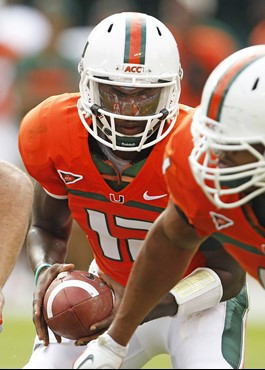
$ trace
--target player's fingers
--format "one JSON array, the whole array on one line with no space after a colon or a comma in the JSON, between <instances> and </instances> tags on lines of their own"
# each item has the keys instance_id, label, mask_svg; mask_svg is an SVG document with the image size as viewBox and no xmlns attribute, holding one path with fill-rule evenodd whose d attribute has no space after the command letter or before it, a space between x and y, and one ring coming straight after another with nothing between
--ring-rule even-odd
<instances>
[{"instance_id":1,"label":"player's fingers","mask_svg":"<svg viewBox=\"0 0 265 370\"><path fill-rule=\"evenodd\" d=\"M124 292L124 286L120 284L113 279L109 276L100 271L99 270L98 274L101 279L112 289L115 295L115 297L122 297Z\"/></svg>"},{"instance_id":2,"label":"player's fingers","mask_svg":"<svg viewBox=\"0 0 265 370\"><path fill-rule=\"evenodd\" d=\"M33 312L34 316L37 316L36 319L38 322L38 316L43 314L42 313L42 306L45 293L47 289L51 283L60 272L62 272L74 269L75 265L73 264L54 264L40 275L38 281L37 286L34 292L33 307Z\"/></svg>"},{"instance_id":3,"label":"player's fingers","mask_svg":"<svg viewBox=\"0 0 265 370\"><path fill-rule=\"evenodd\" d=\"M72 263L68 263L70 264L63 264L59 265L58 273L61 272L73 270L75 267L76 266Z\"/></svg>"},{"instance_id":4,"label":"player's fingers","mask_svg":"<svg viewBox=\"0 0 265 370\"><path fill-rule=\"evenodd\" d=\"M113 320L114 315L110 315L105 319L99 322L95 323L90 327L90 331L93 332L97 332L97 333L101 330L105 331L109 327Z\"/></svg>"},{"instance_id":5,"label":"player's fingers","mask_svg":"<svg viewBox=\"0 0 265 370\"><path fill-rule=\"evenodd\" d=\"M41 314L40 307L35 303L35 299L34 301L33 306L33 320L38 336L41 331L41 321L40 323L41 318Z\"/></svg>"},{"instance_id":6,"label":"player's fingers","mask_svg":"<svg viewBox=\"0 0 265 370\"><path fill-rule=\"evenodd\" d=\"M49 346L49 336L47 326L44 320L42 308L43 300L46 291L48 287L57 275L61 272L68 271L74 269L75 265L70 263L71 264L55 264L46 270L40 275L36 289L34 293L33 308L33 320L36 330L38 336L40 340L42 340L45 346ZM62 337L55 335L57 342L60 343Z\"/></svg>"},{"instance_id":7,"label":"player's fingers","mask_svg":"<svg viewBox=\"0 0 265 370\"><path fill-rule=\"evenodd\" d=\"M98 271L98 276L106 283L110 286L113 286L111 285L112 279L110 277L101 271Z\"/></svg>"},{"instance_id":8,"label":"player's fingers","mask_svg":"<svg viewBox=\"0 0 265 370\"><path fill-rule=\"evenodd\" d=\"M56 263L51 266L42 272L39 276L37 287L37 292L36 297L43 298L44 294L48 287L55 278L59 273L69 271L74 269L75 265L71 263L67 264L62 264Z\"/></svg>"},{"instance_id":9,"label":"player's fingers","mask_svg":"<svg viewBox=\"0 0 265 370\"><path fill-rule=\"evenodd\" d=\"M43 341L45 346L47 346L49 343L49 339L47 326L45 322L44 321L42 314L42 310L39 304L37 304L37 300L35 299L34 298L33 305L33 321L35 326L36 332L39 338L39 340L42 340Z\"/></svg>"},{"instance_id":10,"label":"player's fingers","mask_svg":"<svg viewBox=\"0 0 265 370\"><path fill-rule=\"evenodd\" d=\"M38 337L40 341L43 341L44 346L48 346L49 344L49 337L47 327L44 325L40 325L35 323L36 330Z\"/></svg>"},{"instance_id":11,"label":"player's fingers","mask_svg":"<svg viewBox=\"0 0 265 370\"><path fill-rule=\"evenodd\" d=\"M106 330L107 329L103 329L101 330L96 332L95 334L91 335L88 337L79 338L75 343L76 346L83 346L87 344L91 341L98 338L99 335L103 334Z\"/></svg>"},{"instance_id":12,"label":"player's fingers","mask_svg":"<svg viewBox=\"0 0 265 370\"><path fill-rule=\"evenodd\" d=\"M42 339L43 341L44 346L48 346L49 344L49 336L47 326L43 326L43 328L42 333L44 334Z\"/></svg>"},{"instance_id":13,"label":"player's fingers","mask_svg":"<svg viewBox=\"0 0 265 370\"><path fill-rule=\"evenodd\" d=\"M54 335L56 339L57 343L61 343L62 339L61 336L60 336L53 332Z\"/></svg>"}]
</instances>

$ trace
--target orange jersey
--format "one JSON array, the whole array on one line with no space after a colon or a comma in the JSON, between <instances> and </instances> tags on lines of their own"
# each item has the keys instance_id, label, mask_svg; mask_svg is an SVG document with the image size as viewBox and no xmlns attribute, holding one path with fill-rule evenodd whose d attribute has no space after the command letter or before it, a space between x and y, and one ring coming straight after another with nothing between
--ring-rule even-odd
<instances>
[{"instance_id":1,"label":"orange jersey","mask_svg":"<svg viewBox=\"0 0 265 370\"><path fill-rule=\"evenodd\" d=\"M170 135L162 141L155 145L151 153L139 169L139 162L122 172L124 177L134 172L135 176L131 182L120 191L114 191L105 180L99 170L100 165L110 170L107 163L100 163L98 166L89 149L88 142L89 133L84 127L80 120L77 109L77 101L80 94L65 94L49 98L28 113L22 122L19 134L19 149L26 168L30 175L39 182L46 191L52 196L61 199L68 198L68 202L72 215L87 235L97 263L100 269L125 286L133 263L138 253L143 240L154 221L167 205L168 199L167 188L162 173L162 164L165 145ZM176 124L180 123L187 114L189 108L182 105ZM187 273L203 261L202 255L198 252Z\"/></svg>"},{"instance_id":2,"label":"orange jersey","mask_svg":"<svg viewBox=\"0 0 265 370\"><path fill-rule=\"evenodd\" d=\"M265 288L265 229L258 222L249 204L231 209L219 209L213 205L196 182L191 171L188 158L192 149L192 139L190 128L192 117L190 113L182 123L175 128L166 147L164 164L165 176L169 191L175 204L182 210L190 222L201 236L211 235L217 238L224 246L229 253L240 263L244 270L256 278ZM238 194L228 196L234 200L238 200Z\"/></svg>"}]
</instances>

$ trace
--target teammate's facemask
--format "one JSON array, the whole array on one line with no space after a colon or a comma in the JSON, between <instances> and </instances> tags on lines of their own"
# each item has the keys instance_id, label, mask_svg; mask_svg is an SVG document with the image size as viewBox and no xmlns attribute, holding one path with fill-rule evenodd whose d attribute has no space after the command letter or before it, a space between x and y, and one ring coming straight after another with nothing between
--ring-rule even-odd
<instances>
[{"instance_id":1,"label":"teammate's facemask","mask_svg":"<svg viewBox=\"0 0 265 370\"><path fill-rule=\"evenodd\" d=\"M265 103L264 99L265 93L265 45L259 45L243 49L233 54L227 58L212 72L207 81L202 94L201 106L194 115L191 129L194 142L194 148L189 158L192 171L196 180L210 200L219 208L233 208L244 204L259 195L265 192L265 154L263 149L265 145ZM229 153L248 153L252 160L244 163L224 166L218 165L218 153Z\"/></svg>"},{"instance_id":2,"label":"teammate's facemask","mask_svg":"<svg viewBox=\"0 0 265 370\"><path fill-rule=\"evenodd\" d=\"M81 96L78 103L79 116L86 129L100 142L114 150L131 151L139 151L153 145L163 139L172 130L179 109L178 104L180 92L180 81L182 77L182 70L180 65L178 49L174 37L165 25L155 18L141 13L119 13L106 18L95 27L90 34L79 65L79 71L81 75L80 86L80 92ZM122 133L118 126L118 122L133 122L137 127L141 125L142 130L134 134Z\"/></svg>"}]
</instances>

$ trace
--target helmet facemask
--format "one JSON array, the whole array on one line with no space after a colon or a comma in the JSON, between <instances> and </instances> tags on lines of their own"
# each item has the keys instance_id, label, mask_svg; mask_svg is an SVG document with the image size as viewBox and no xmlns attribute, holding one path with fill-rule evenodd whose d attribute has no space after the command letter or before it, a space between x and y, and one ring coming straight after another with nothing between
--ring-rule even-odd
<instances>
[{"instance_id":1,"label":"helmet facemask","mask_svg":"<svg viewBox=\"0 0 265 370\"><path fill-rule=\"evenodd\" d=\"M177 78L172 81L159 81L151 84L143 81L134 83L115 81L106 78L92 77L88 72L82 74L80 85L81 97L78 105L80 118L88 131L98 140L114 150L129 151L139 151L153 145L164 138L173 127L179 108L178 104L180 92L180 79ZM122 134L117 128L119 121L137 122L143 125L142 131L136 134ZM88 124L87 118L92 118L92 125ZM150 137L154 138L150 142Z\"/></svg>"},{"instance_id":2,"label":"helmet facemask","mask_svg":"<svg viewBox=\"0 0 265 370\"><path fill-rule=\"evenodd\" d=\"M225 136L225 128L223 124L200 114L200 108L196 113L194 119L195 124L193 124L191 129L194 141L194 148L189 159L193 172L195 178L211 201L221 208L233 208L244 204L265 191L265 140L261 137L252 137L251 140L247 141L239 137L238 138ZM242 152L247 151L252 156L253 160L249 163L221 168L218 164L219 158L229 152ZM240 193L240 199L233 201L228 200L227 196ZM262 149L262 151L257 149L257 146Z\"/></svg>"}]
</instances>

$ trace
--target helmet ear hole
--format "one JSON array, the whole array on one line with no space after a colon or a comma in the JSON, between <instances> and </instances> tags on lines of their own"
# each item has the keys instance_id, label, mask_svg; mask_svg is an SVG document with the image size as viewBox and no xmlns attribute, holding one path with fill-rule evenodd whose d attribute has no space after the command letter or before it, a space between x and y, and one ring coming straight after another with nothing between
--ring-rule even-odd
<instances>
[{"instance_id":1,"label":"helmet ear hole","mask_svg":"<svg viewBox=\"0 0 265 370\"><path fill-rule=\"evenodd\" d=\"M84 48L82 55L82 58L84 58L87 48L89 44L89 41L87 41Z\"/></svg>"},{"instance_id":2,"label":"helmet ear hole","mask_svg":"<svg viewBox=\"0 0 265 370\"><path fill-rule=\"evenodd\" d=\"M259 79L258 77L254 83L253 88L252 86L252 91L256 89L258 85Z\"/></svg>"},{"instance_id":3,"label":"helmet ear hole","mask_svg":"<svg viewBox=\"0 0 265 370\"><path fill-rule=\"evenodd\" d=\"M162 37L162 34L159 27L157 27L157 31L160 37L161 35Z\"/></svg>"},{"instance_id":4,"label":"helmet ear hole","mask_svg":"<svg viewBox=\"0 0 265 370\"><path fill-rule=\"evenodd\" d=\"M109 34L111 32L113 27L113 22L109 27L107 31Z\"/></svg>"}]
</instances>

